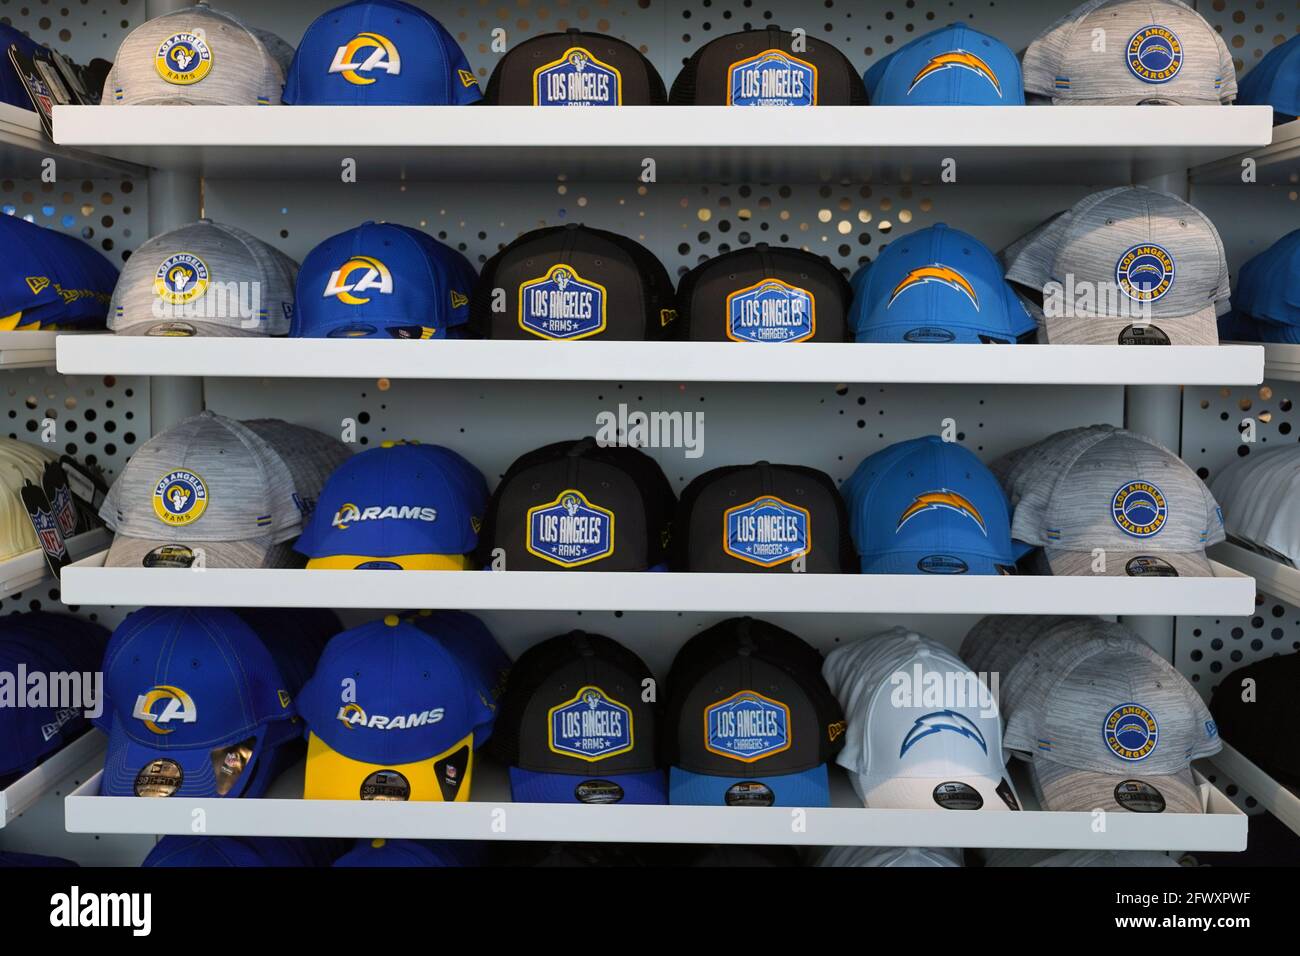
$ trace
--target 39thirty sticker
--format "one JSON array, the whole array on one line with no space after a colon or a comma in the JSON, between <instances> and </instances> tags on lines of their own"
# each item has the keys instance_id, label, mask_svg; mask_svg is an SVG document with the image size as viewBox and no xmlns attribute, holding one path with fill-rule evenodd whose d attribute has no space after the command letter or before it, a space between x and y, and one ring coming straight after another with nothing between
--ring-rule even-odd
<instances>
[{"instance_id":1,"label":"39thirty sticker","mask_svg":"<svg viewBox=\"0 0 1300 956\"><path fill-rule=\"evenodd\" d=\"M1166 801L1162 794L1154 787L1144 781L1131 779L1120 782L1114 789L1114 800L1123 808L1132 812L1147 813L1158 813L1166 810Z\"/></svg>"},{"instance_id":2,"label":"39thirty sticker","mask_svg":"<svg viewBox=\"0 0 1300 956\"><path fill-rule=\"evenodd\" d=\"M600 560L614 554L615 513L591 502L579 490L569 489L560 493L555 500L529 509L526 548L530 554L562 567L575 567Z\"/></svg>"},{"instance_id":3,"label":"39thirty sticker","mask_svg":"<svg viewBox=\"0 0 1300 956\"><path fill-rule=\"evenodd\" d=\"M792 732L788 705L751 690L743 690L706 707L704 717L705 748L710 752L749 763L789 749L792 744Z\"/></svg>"},{"instance_id":4,"label":"39thirty sticker","mask_svg":"<svg viewBox=\"0 0 1300 956\"><path fill-rule=\"evenodd\" d=\"M980 793L969 785L961 782L944 782L935 787L932 796L936 804L946 810L978 810L983 807L984 801Z\"/></svg>"},{"instance_id":5,"label":"39thirty sticker","mask_svg":"<svg viewBox=\"0 0 1300 956\"><path fill-rule=\"evenodd\" d=\"M392 770L382 770L371 773L363 780L359 789L359 799L369 801L405 801L410 799L411 787L409 782L402 774Z\"/></svg>"},{"instance_id":6,"label":"39thirty sticker","mask_svg":"<svg viewBox=\"0 0 1300 956\"><path fill-rule=\"evenodd\" d=\"M550 268L545 275L522 284L519 289L519 324L525 330L545 339L579 339L598 334L606 329L606 290L603 285L582 278L571 266L560 264Z\"/></svg>"},{"instance_id":7,"label":"39thirty sticker","mask_svg":"<svg viewBox=\"0 0 1300 956\"><path fill-rule=\"evenodd\" d=\"M154 514L163 522L172 526L184 526L198 520L204 512L208 499L208 491L202 478L192 471L178 470L164 475L156 483L152 498Z\"/></svg>"},{"instance_id":8,"label":"39thirty sticker","mask_svg":"<svg viewBox=\"0 0 1300 956\"><path fill-rule=\"evenodd\" d=\"M743 561L763 567L773 567L811 552L811 527L810 512L774 496L764 496L727 510L724 514L723 529L723 552Z\"/></svg>"},{"instance_id":9,"label":"39thirty sticker","mask_svg":"<svg viewBox=\"0 0 1300 956\"><path fill-rule=\"evenodd\" d=\"M1125 575L1133 577L1179 577L1178 571L1170 563L1159 557L1147 555L1139 555L1128 560L1125 565Z\"/></svg>"},{"instance_id":10,"label":"39thirty sticker","mask_svg":"<svg viewBox=\"0 0 1300 956\"><path fill-rule=\"evenodd\" d=\"M548 743L550 751L590 762L594 762L631 750L633 746L633 714L627 706L608 696L600 687L584 686L578 690L573 698L549 710Z\"/></svg>"},{"instance_id":11,"label":"39thirty sticker","mask_svg":"<svg viewBox=\"0 0 1300 956\"><path fill-rule=\"evenodd\" d=\"M775 278L769 278L730 294L727 299L727 337L733 341L752 342L798 342L811 338L816 330L814 297L808 291Z\"/></svg>"},{"instance_id":12,"label":"39thirty sticker","mask_svg":"<svg viewBox=\"0 0 1300 956\"><path fill-rule=\"evenodd\" d=\"M778 50L769 50L754 56L731 64L728 71L727 105L742 106L811 106L817 104L817 69L813 64Z\"/></svg>"},{"instance_id":13,"label":"39thirty sticker","mask_svg":"<svg viewBox=\"0 0 1300 956\"><path fill-rule=\"evenodd\" d=\"M589 51L580 47L569 48L560 58L535 69L533 80L533 106L621 106L621 75L617 68L600 60Z\"/></svg>"}]
</instances>

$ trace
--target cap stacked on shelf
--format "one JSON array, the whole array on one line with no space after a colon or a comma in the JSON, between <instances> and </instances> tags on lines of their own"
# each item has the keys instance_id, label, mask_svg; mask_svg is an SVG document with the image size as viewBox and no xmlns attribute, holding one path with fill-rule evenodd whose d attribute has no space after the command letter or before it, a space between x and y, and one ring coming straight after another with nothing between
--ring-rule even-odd
<instances>
[{"instance_id":1,"label":"cap stacked on shelf","mask_svg":"<svg viewBox=\"0 0 1300 956\"><path fill-rule=\"evenodd\" d=\"M1265 250L1248 260L1238 271L1234 296L1234 310L1220 319L1220 334L1226 338L1300 345L1300 228L1282 237Z\"/></svg>"},{"instance_id":2,"label":"cap stacked on shelf","mask_svg":"<svg viewBox=\"0 0 1300 956\"><path fill-rule=\"evenodd\" d=\"M1295 489L1300 486L1300 447L1293 444L1252 453L1236 459L1215 475L1212 481L1212 492L1222 503L1224 525L1227 535L1254 548L1264 551L1292 565L1300 564L1300 514Z\"/></svg>"},{"instance_id":3,"label":"cap stacked on shelf","mask_svg":"<svg viewBox=\"0 0 1300 956\"><path fill-rule=\"evenodd\" d=\"M40 485L46 466L57 459L51 452L33 443L22 442L11 438L0 438L0 561L6 561L25 553L41 549L41 545L26 508L20 496L25 483Z\"/></svg>"},{"instance_id":4,"label":"cap stacked on shelf","mask_svg":"<svg viewBox=\"0 0 1300 956\"><path fill-rule=\"evenodd\" d=\"M581 106L659 105L667 102L664 82L648 59L632 45L614 37L571 28L563 32L542 34L517 43L500 59L487 84L483 102L496 105Z\"/></svg>"},{"instance_id":5,"label":"cap stacked on shelf","mask_svg":"<svg viewBox=\"0 0 1300 956\"><path fill-rule=\"evenodd\" d=\"M68 330L102 328L118 276L116 268L100 253L76 237L39 226L16 215L0 215L0 321L0 331L44 329Z\"/></svg>"},{"instance_id":6,"label":"cap stacked on shelf","mask_svg":"<svg viewBox=\"0 0 1300 956\"><path fill-rule=\"evenodd\" d=\"M1268 105L1274 109L1274 123L1290 122L1300 115L1300 35L1296 35L1272 48L1246 75L1239 83L1240 93L1238 103L1245 105Z\"/></svg>"},{"instance_id":7,"label":"cap stacked on shelf","mask_svg":"<svg viewBox=\"0 0 1300 956\"><path fill-rule=\"evenodd\" d=\"M682 105L774 106L865 105L868 99L862 81L846 56L828 42L801 33L797 36L772 24L761 28L717 37L693 53L673 83L669 96L670 103Z\"/></svg>"},{"instance_id":8,"label":"cap stacked on shelf","mask_svg":"<svg viewBox=\"0 0 1300 956\"><path fill-rule=\"evenodd\" d=\"M871 105L888 106L936 105L960 106L981 105L1025 105L1020 64L1014 52L999 40L960 22L931 31L910 41L872 64L863 77Z\"/></svg>"},{"instance_id":9,"label":"cap stacked on shelf","mask_svg":"<svg viewBox=\"0 0 1300 956\"><path fill-rule=\"evenodd\" d=\"M1225 740L1268 774L1289 787L1300 787L1300 742L1295 735L1282 729L1293 727L1300 707L1296 689L1300 684L1300 653L1292 651L1254 661L1229 673L1216 687L1210 702L1210 709Z\"/></svg>"}]
</instances>

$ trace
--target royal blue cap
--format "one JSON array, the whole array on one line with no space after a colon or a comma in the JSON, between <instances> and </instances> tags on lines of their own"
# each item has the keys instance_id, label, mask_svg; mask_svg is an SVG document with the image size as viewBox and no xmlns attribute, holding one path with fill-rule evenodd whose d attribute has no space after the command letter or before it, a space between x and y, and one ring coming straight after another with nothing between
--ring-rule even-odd
<instances>
[{"instance_id":1,"label":"royal blue cap","mask_svg":"<svg viewBox=\"0 0 1300 956\"><path fill-rule=\"evenodd\" d=\"M995 255L973 236L939 223L893 240L872 263L857 272L851 283L855 293L849 319L857 342L970 343L1014 343L1036 332L1036 324L1005 279L1003 269Z\"/></svg>"},{"instance_id":2,"label":"royal blue cap","mask_svg":"<svg viewBox=\"0 0 1300 956\"><path fill-rule=\"evenodd\" d=\"M462 570L468 567L468 555L475 549L487 501L487 488L485 478L460 455L442 446L397 442L357 454L340 466L327 480L317 505L294 549L309 556L308 568L409 570Z\"/></svg>"},{"instance_id":3,"label":"royal blue cap","mask_svg":"<svg viewBox=\"0 0 1300 956\"><path fill-rule=\"evenodd\" d=\"M438 639L463 661L473 668L478 679L489 690L491 699L496 702L503 691L512 663L510 658L481 619L464 611L452 610L420 610L408 616L409 621Z\"/></svg>"},{"instance_id":4,"label":"royal blue cap","mask_svg":"<svg viewBox=\"0 0 1300 956\"><path fill-rule=\"evenodd\" d=\"M448 330L465 325L469 317L469 297L477 278L474 268L464 256L417 229L397 224L368 222L322 241L307 255L298 274L295 310L289 336L310 338L341 337L448 338Z\"/></svg>"},{"instance_id":5,"label":"royal blue cap","mask_svg":"<svg viewBox=\"0 0 1300 956\"><path fill-rule=\"evenodd\" d=\"M1284 236L1268 248L1246 262L1239 270L1234 287L1233 304L1237 312L1253 321L1253 338L1264 342L1300 343L1300 228ZM1244 326L1246 319L1242 318L1237 325ZM1249 331L1244 327L1239 331Z\"/></svg>"},{"instance_id":6,"label":"royal blue cap","mask_svg":"<svg viewBox=\"0 0 1300 956\"><path fill-rule=\"evenodd\" d=\"M339 868L409 868L432 867L458 867L466 865L460 852L449 843L404 839L359 839L353 848L335 861L332 865Z\"/></svg>"},{"instance_id":7,"label":"royal blue cap","mask_svg":"<svg viewBox=\"0 0 1300 956\"><path fill-rule=\"evenodd\" d=\"M113 634L104 658L106 692L113 711L101 793L106 796L140 796L233 797L246 795L258 762L267 758L270 750L296 736L295 708L273 658L253 629L231 610L209 608L145 608L128 615Z\"/></svg>"},{"instance_id":8,"label":"royal blue cap","mask_svg":"<svg viewBox=\"0 0 1300 956\"><path fill-rule=\"evenodd\" d=\"M281 837L256 837L169 835L163 837L148 854L140 866L147 868L270 867L303 867L312 864L300 840Z\"/></svg>"},{"instance_id":9,"label":"royal blue cap","mask_svg":"<svg viewBox=\"0 0 1300 956\"><path fill-rule=\"evenodd\" d=\"M973 453L953 442L946 442L936 436L926 436L896 444L864 460L844 487L853 533L863 573L996 574L1013 573L1017 552L1011 541L1008 501L994 476Z\"/></svg>"},{"instance_id":10,"label":"royal blue cap","mask_svg":"<svg viewBox=\"0 0 1300 956\"><path fill-rule=\"evenodd\" d=\"M7 868L75 868L79 866L76 862L62 858L50 856L13 852L0 852L0 869Z\"/></svg>"},{"instance_id":11,"label":"royal blue cap","mask_svg":"<svg viewBox=\"0 0 1300 956\"><path fill-rule=\"evenodd\" d=\"M481 100L479 84L463 53L450 33L427 12L399 0L358 0L322 14L307 29L292 60L284 86L283 103L294 105L467 105Z\"/></svg>"},{"instance_id":12,"label":"royal blue cap","mask_svg":"<svg viewBox=\"0 0 1300 956\"><path fill-rule=\"evenodd\" d=\"M87 724L82 711L55 707L0 706L0 788L29 771L86 729ZM0 673L17 675L23 672L42 673L66 671L61 656L44 653L30 642L0 636Z\"/></svg>"},{"instance_id":13,"label":"royal blue cap","mask_svg":"<svg viewBox=\"0 0 1300 956\"><path fill-rule=\"evenodd\" d=\"M1300 115L1300 33L1285 42L1276 46L1238 82L1238 92L1237 103L1243 105L1268 105L1274 107L1275 123L1289 122Z\"/></svg>"},{"instance_id":14,"label":"royal blue cap","mask_svg":"<svg viewBox=\"0 0 1300 956\"><path fill-rule=\"evenodd\" d=\"M963 24L952 24L916 38L875 63L863 74L871 105L979 105L1009 106L1025 104L1020 64L1014 52L999 40Z\"/></svg>"}]
</instances>

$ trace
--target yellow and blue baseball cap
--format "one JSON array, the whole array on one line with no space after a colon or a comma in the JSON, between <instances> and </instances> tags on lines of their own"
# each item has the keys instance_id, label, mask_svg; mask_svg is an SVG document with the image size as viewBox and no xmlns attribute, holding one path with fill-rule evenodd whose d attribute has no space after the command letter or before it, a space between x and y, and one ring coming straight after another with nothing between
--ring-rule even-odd
<instances>
[{"instance_id":1,"label":"yellow and blue baseball cap","mask_svg":"<svg viewBox=\"0 0 1300 956\"><path fill-rule=\"evenodd\" d=\"M299 706L307 727L308 745L304 795L305 799L456 801L469 800L476 730L492 720L489 692L469 664L424 630L391 615L343 632L329 642L311 679L302 690Z\"/></svg>"},{"instance_id":2,"label":"yellow and blue baseball cap","mask_svg":"<svg viewBox=\"0 0 1300 956\"><path fill-rule=\"evenodd\" d=\"M282 837L252 837L177 835L163 836L140 865L145 868L246 867L304 867L313 865L313 860L304 845L305 840Z\"/></svg>"},{"instance_id":3,"label":"yellow and blue baseball cap","mask_svg":"<svg viewBox=\"0 0 1300 956\"><path fill-rule=\"evenodd\" d=\"M420 610L406 615L406 620L438 639L460 659L473 669L478 680L488 689L490 701L495 705L504 691L512 665L510 658L481 619L464 611L454 610ZM476 743L481 743L490 737L492 727L490 723L476 733Z\"/></svg>"},{"instance_id":4,"label":"yellow and blue baseball cap","mask_svg":"<svg viewBox=\"0 0 1300 956\"><path fill-rule=\"evenodd\" d=\"M373 337L420 339L458 337L469 318L469 301L478 275L465 257L419 230L398 224L368 222L324 240L307 255L298 274L295 311L289 334L293 337L321 338L328 337L358 338Z\"/></svg>"},{"instance_id":5,"label":"yellow and blue baseball cap","mask_svg":"<svg viewBox=\"0 0 1300 956\"><path fill-rule=\"evenodd\" d=\"M331 475L294 549L309 557L307 568L371 570L462 570L468 566L467 556L475 550L487 503L487 486L482 474L461 456L445 447L402 442L388 443L353 456Z\"/></svg>"},{"instance_id":6,"label":"yellow and blue baseball cap","mask_svg":"<svg viewBox=\"0 0 1300 956\"><path fill-rule=\"evenodd\" d=\"M0 252L6 267L0 275L0 331L58 326L66 328L103 328L118 272L101 254L79 239L40 226L14 215L0 215Z\"/></svg>"},{"instance_id":7,"label":"yellow and blue baseball cap","mask_svg":"<svg viewBox=\"0 0 1300 956\"><path fill-rule=\"evenodd\" d=\"M461 841L441 841L398 839L358 839L352 848L332 863L335 868L397 868L460 867L478 864L478 855L471 846L463 846Z\"/></svg>"},{"instance_id":8,"label":"yellow and blue baseball cap","mask_svg":"<svg viewBox=\"0 0 1300 956\"><path fill-rule=\"evenodd\" d=\"M417 7L399 0L357 0L323 13L308 27L289 68L283 91L283 103L294 105L469 105L482 99L476 77L454 38L436 19Z\"/></svg>"},{"instance_id":9,"label":"yellow and blue baseball cap","mask_svg":"<svg viewBox=\"0 0 1300 956\"><path fill-rule=\"evenodd\" d=\"M907 105L1024 105L1023 81L1019 62L1014 52L999 40L963 24L955 23L932 31L913 40L874 63L863 76L872 105L902 106Z\"/></svg>"},{"instance_id":10,"label":"yellow and blue baseball cap","mask_svg":"<svg viewBox=\"0 0 1300 956\"><path fill-rule=\"evenodd\" d=\"M1274 109L1274 124L1289 122L1300 115L1300 33L1276 46L1239 81L1238 103L1244 105L1269 105Z\"/></svg>"}]
</instances>

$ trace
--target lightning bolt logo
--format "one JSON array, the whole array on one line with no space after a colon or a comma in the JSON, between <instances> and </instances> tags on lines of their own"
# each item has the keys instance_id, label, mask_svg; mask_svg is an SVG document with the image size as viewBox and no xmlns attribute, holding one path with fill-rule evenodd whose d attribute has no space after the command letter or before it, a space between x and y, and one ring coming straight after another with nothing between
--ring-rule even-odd
<instances>
[{"instance_id":1,"label":"lightning bolt logo","mask_svg":"<svg viewBox=\"0 0 1300 956\"><path fill-rule=\"evenodd\" d=\"M980 307L977 294L971 283L958 270L936 263L911 270L893 289L887 308L891 308L900 295L910 289L929 283L939 283L963 294L968 298L978 312Z\"/></svg>"},{"instance_id":2,"label":"lightning bolt logo","mask_svg":"<svg viewBox=\"0 0 1300 956\"><path fill-rule=\"evenodd\" d=\"M963 50L956 50L933 56L914 76L908 91L909 95L922 82L929 77L947 69L962 69L976 74L984 79L993 87L999 98L1003 96L1000 84L991 67L977 55Z\"/></svg>"},{"instance_id":3,"label":"lightning bolt logo","mask_svg":"<svg viewBox=\"0 0 1300 956\"><path fill-rule=\"evenodd\" d=\"M926 714L917 718L902 742L899 755L901 759L918 742L932 735L947 731L956 733L974 741L987 756L988 747L984 737L975 723L963 715L951 710L945 710Z\"/></svg>"},{"instance_id":4,"label":"lightning bolt logo","mask_svg":"<svg viewBox=\"0 0 1300 956\"><path fill-rule=\"evenodd\" d=\"M961 494L948 489L941 489L918 494L900 517L896 529L897 534L905 524L918 514L934 510L947 510L963 515L973 521L987 538L987 530L985 522L977 508Z\"/></svg>"}]
</instances>

